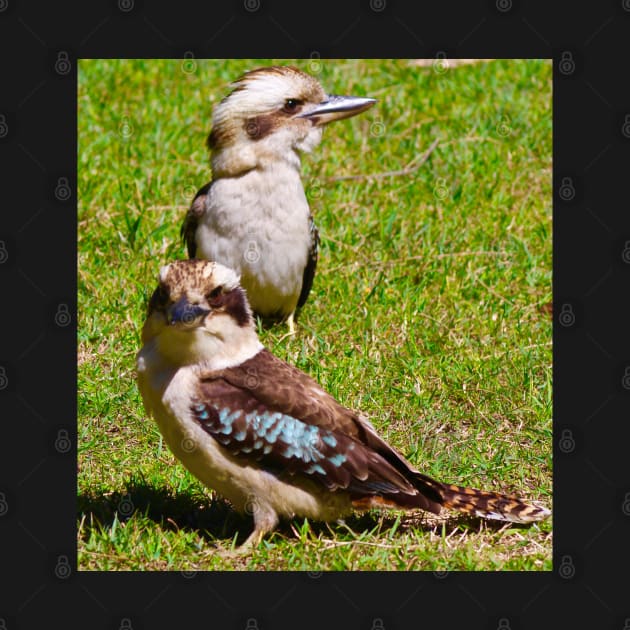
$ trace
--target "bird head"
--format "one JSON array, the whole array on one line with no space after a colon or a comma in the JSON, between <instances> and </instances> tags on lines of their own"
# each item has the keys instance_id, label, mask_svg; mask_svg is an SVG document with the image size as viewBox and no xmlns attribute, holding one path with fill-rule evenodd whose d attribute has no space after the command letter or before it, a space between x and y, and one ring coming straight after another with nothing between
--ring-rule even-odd
<instances>
[{"instance_id":1,"label":"bird head","mask_svg":"<svg viewBox=\"0 0 630 630\"><path fill-rule=\"evenodd\" d=\"M330 122L353 116L366 110L375 103L375 99L359 97L329 95L315 78L293 67L287 66L272 66L249 71L232 84L233 90L215 107L208 145L212 152L212 165L215 176L235 173L264 165L266 161L293 159L299 165L298 151L311 151L321 140L323 127Z\"/></svg>"},{"instance_id":2,"label":"bird head","mask_svg":"<svg viewBox=\"0 0 630 630\"><path fill-rule=\"evenodd\" d=\"M174 262L161 268L159 275L159 283L150 299L147 316L142 333L143 344L155 343L157 349L167 360L178 365L205 364L209 365L226 360L239 362L243 353L250 355L262 347L256 333L251 310L244 291L240 285L238 275L231 269L214 262L202 260L186 260Z\"/></svg>"}]
</instances>

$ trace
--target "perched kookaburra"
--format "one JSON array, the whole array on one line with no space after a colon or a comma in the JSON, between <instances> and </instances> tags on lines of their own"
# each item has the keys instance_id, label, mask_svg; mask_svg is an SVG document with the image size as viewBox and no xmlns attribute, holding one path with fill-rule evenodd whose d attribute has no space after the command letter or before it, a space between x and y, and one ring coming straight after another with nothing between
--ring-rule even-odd
<instances>
[{"instance_id":1,"label":"perched kookaburra","mask_svg":"<svg viewBox=\"0 0 630 630\"><path fill-rule=\"evenodd\" d=\"M318 233L313 221L300 176L300 152L309 152L320 142L324 126L330 122L353 116L371 107L376 101L370 98L328 95L316 79L293 67L266 67L246 73L232 85L233 89L215 108L208 143L211 153L212 181L199 190L187 214L181 231L190 257L215 261L234 269L239 275L255 313L266 319L287 319L292 332L295 311L305 303L312 286L318 254Z\"/></svg>"},{"instance_id":2,"label":"perched kookaburra","mask_svg":"<svg viewBox=\"0 0 630 630\"><path fill-rule=\"evenodd\" d=\"M142 334L143 346L137 358L138 383L147 410L156 420L163 437L177 458L202 482L229 500L237 510L254 514L254 531L245 543L254 544L277 526L280 517L306 517L317 520L335 520L353 511L372 508L421 509L438 514L443 506L485 518L524 523L540 520L551 514L546 508L510 496L451 485L434 480L415 469L404 457L380 438L368 420L341 405L306 374L272 355L259 341L246 295L233 271L215 262L192 260L175 262L160 269L159 285L152 296Z\"/></svg>"}]
</instances>

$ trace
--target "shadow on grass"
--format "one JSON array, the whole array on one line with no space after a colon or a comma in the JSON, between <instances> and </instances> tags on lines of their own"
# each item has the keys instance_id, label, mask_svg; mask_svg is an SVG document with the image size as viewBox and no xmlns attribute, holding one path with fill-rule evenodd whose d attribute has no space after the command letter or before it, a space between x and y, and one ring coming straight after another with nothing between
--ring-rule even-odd
<instances>
[{"instance_id":1,"label":"shadow on grass","mask_svg":"<svg viewBox=\"0 0 630 630\"><path fill-rule=\"evenodd\" d=\"M236 545L242 544L253 530L253 520L251 516L238 514L228 502L222 499L188 491L177 492L167 486L156 486L143 481L133 480L128 483L124 491L104 493L85 493L78 495L77 506L79 520L83 520L82 534L86 538L93 527L110 529L116 520L124 523L137 515L150 519L166 530L195 532L205 541L211 544L229 544L236 538ZM310 528L315 535L347 534L349 528L358 535L377 526L383 519L372 513L356 514L345 520L345 525L310 522ZM282 520L276 532L285 538L296 539L295 528L299 528L303 521L298 518L291 521Z\"/></svg>"},{"instance_id":2,"label":"shadow on grass","mask_svg":"<svg viewBox=\"0 0 630 630\"><path fill-rule=\"evenodd\" d=\"M88 493L79 495L77 503L79 519L83 521L83 536L87 537L94 526L109 530L115 521L124 522L138 515L152 520L165 530L195 532L208 544L229 544L236 538L236 545L242 544L254 528L251 516L239 514L223 499L188 491L178 492L164 486L157 487L143 481L131 480L124 491L104 494ZM369 532L377 536L385 534L396 524L397 516L395 512L372 512L356 513L339 523L309 522L311 533L318 538L335 536L345 540L349 534L357 537ZM409 515L403 518L397 529L401 534L408 530L440 531L444 528L446 536L455 530L478 530L481 526L491 530L503 528L506 523L466 517L437 519L419 512L417 517ZM296 540L297 531L304 521L298 518L289 521L282 520L276 532L282 537Z\"/></svg>"},{"instance_id":3,"label":"shadow on grass","mask_svg":"<svg viewBox=\"0 0 630 630\"><path fill-rule=\"evenodd\" d=\"M77 506L79 519L84 519L83 531L85 536L89 533L90 529L97 526L107 529L111 527L115 520L125 522L137 515L153 520L163 528L172 531L195 531L207 542L229 541L237 537L237 544L241 544L252 531L253 523L250 517L238 515L223 499L212 499L204 495L185 491L179 493L165 486L155 486L142 481L130 481L124 491L104 494L86 493L78 495Z\"/></svg>"}]
</instances>

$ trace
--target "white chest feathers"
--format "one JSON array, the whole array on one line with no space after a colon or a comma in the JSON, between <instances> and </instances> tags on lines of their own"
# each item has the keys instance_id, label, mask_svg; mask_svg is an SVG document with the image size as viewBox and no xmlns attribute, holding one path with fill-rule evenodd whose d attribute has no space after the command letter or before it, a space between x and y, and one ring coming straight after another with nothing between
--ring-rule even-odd
<instances>
[{"instance_id":1,"label":"white chest feathers","mask_svg":"<svg viewBox=\"0 0 630 630\"><path fill-rule=\"evenodd\" d=\"M312 238L309 220L310 212L298 170L292 165L281 163L263 170L255 169L237 178L220 178L214 182L208 194L206 209L196 235L199 257L214 260L232 268L241 276L241 281L254 311L264 315L289 314L295 310L300 293Z\"/></svg>"}]
</instances>

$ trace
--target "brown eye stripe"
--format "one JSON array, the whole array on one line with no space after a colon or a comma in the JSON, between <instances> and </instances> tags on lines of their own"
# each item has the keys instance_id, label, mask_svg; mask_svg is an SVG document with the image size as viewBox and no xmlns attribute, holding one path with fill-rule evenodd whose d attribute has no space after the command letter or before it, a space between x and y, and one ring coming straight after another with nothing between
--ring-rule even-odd
<instances>
[{"instance_id":1,"label":"brown eye stripe","mask_svg":"<svg viewBox=\"0 0 630 630\"><path fill-rule=\"evenodd\" d=\"M245 123L245 130L248 136L253 140L259 140L269 135L275 128L276 121L272 115L262 115L250 118Z\"/></svg>"},{"instance_id":2,"label":"brown eye stripe","mask_svg":"<svg viewBox=\"0 0 630 630\"><path fill-rule=\"evenodd\" d=\"M206 299L211 300L215 298L221 294L223 290L223 286L218 286L211 290L208 294Z\"/></svg>"},{"instance_id":3,"label":"brown eye stripe","mask_svg":"<svg viewBox=\"0 0 630 630\"><path fill-rule=\"evenodd\" d=\"M149 301L149 311L152 311L159 307L164 306L167 302L169 298L168 292L161 286L158 286L153 293Z\"/></svg>"},{"instance_id":4,"label":"brown eye stripe","mask_svg":"<svg viewBox=\"0 0 630 630\"><path fill-rule=\"evenodd\" d=\"M246 325L250 322L251 318L246 302L245 295L240 287L227 292L222 292L213 297L209 293L208 298L208 303L214 309L221 309L230 314L241 327Z\"/></svg>"}]
</instances>

